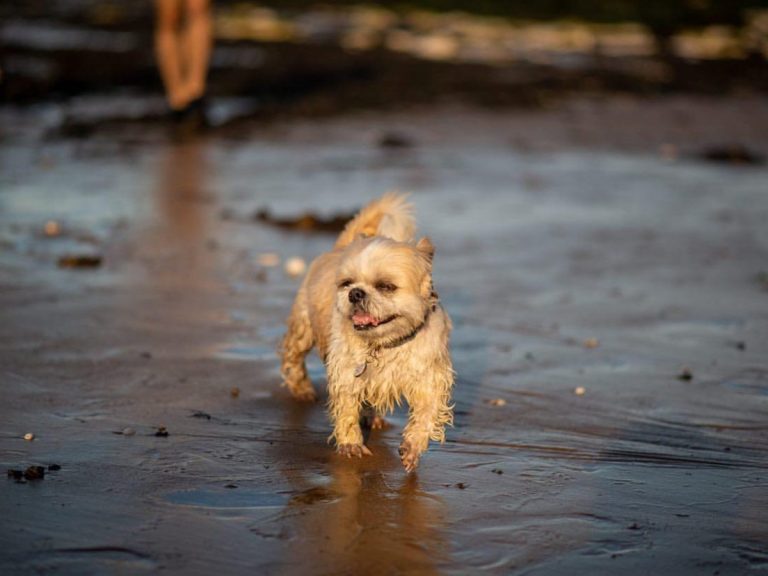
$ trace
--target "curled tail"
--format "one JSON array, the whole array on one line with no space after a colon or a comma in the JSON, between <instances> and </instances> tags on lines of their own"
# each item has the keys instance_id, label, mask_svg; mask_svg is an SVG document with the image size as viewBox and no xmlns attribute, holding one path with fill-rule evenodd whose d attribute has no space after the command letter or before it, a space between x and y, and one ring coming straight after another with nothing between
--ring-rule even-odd
<instances>
[{"instance_id":1,"label":"curled tail","mask_svg":"<svg viewBox=\"0 0 768 576\"><path fill-rule=\"evenodd\" d=\"M403 194L390 192L364 207L346 226L335 243L336 249L349 245L358 235L369 236L382 236L405 242L412 240L415 230L415 223L412 206Z\"/></svg>"}]
</instances>

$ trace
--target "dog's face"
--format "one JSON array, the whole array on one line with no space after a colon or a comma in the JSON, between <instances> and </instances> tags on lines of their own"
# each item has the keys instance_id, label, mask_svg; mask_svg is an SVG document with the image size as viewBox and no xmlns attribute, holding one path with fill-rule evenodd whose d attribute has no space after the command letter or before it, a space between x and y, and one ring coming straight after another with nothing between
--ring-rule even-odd
<instances>
[{"instance_id":1,"label":"dog's face","mask_svg":"<svg viewBox=\"0 0 768 576\"><path fill-rule=\"evenodd\" d=\"M433 248L429 240L423 237L416 246L383 238L364 239L360 238L348 247L340 265L337 280L336 308L342 319L363 339L381 344L394 341L409 334L423 323L431 307L432 285L431 276Z\"/></svg>"}]
</instances>

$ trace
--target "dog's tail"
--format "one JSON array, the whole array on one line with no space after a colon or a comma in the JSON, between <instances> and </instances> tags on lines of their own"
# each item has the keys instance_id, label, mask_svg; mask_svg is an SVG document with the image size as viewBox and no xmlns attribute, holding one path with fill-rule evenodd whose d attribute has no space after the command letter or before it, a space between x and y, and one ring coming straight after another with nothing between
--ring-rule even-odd
<instances>
[{"instance_id":1,"label":"dog's tail","mask_svg":"<svg viewBox=\"0 0 768 576\"><path fill-rule=\"evenodd\" d=\"M390 192L366 206L349 222L341 233L335 244L335 248L342 248L353 242L360 235L367 237L374 236L382 236L403 242L412 241L415 230L415 220L413 214L413 206L407 200L407 195Z\"/></svg>"}]
</instances>

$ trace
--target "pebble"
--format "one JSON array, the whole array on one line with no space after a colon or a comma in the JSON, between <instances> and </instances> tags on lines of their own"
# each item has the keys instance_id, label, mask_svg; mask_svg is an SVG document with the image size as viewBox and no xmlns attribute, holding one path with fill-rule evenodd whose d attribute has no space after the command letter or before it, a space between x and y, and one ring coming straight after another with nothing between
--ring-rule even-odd
<instances>
[{"instance_id":1,"label":"pebble","mask_svg":"<svg viewBox=\"0 0 768 576\"><path fill-rule=\"evenodd\" d=\"M299 257L290 257L286 262L284 268L285 272L290 276L295 278L301 276L305 273L306 269L306 264L305 260Z\"/></svg>"},{"instance_id":2,"label":"pebble","mask_svg":"<svg viewBox=\"0 0 768 576\"><path fill-rule=\"evenodd\" d=\"M61 233L61 226L57 221L51 220L45 223L44 227L44 231L45 235L50 237L57 236Z\"/></svg>"},{"instance_id":3,"label":"pebble","mask_svg":"<svg viewBox=\"0 0 768 576\"><path fill-rule=\"evenodd\" d=\"M130 427L127 427L122 430L122 435L127 436L132 436L136 433L134 429Z\"/></svg>"},{"instance_id":4,"label":"pebble","mask_svg":"<svg viewBox=\"0 0 768 576\"><path fill-rule=\"evenodd\" d=\"M574 389L574 394L578 395L576 396L581 396L585 394L586 390L585 387L581 386L579 386Z\"/></svg>"},{"instance_id":5,"label":"pebble","mask_svg":"<svg viewBox=\"0 0 768 576\"><path fill-rule=\"evenodd\" d=\"M25 480L39 480L45 478L45 468L41 466L30 466L25 470L24 475Z\"/></svg>"},{"instance_id":6,"label":"pebble","mask_svg":"<svg viewBox=\"0 0 768 576\"><path fill-rule=\"evenodd\" d=\"M232 387L230 390L230 396L234 398L235 398L239 397L240 393L240 389L237 387Z\"/></svg>"},{"instance_id":7,"label":"pebble","mask_svg":"<svg viewBox=\"0 0 768 576\"><path fill-rule=\"evenodd\" d=\"M497 399L492 399L487 401L488 404L492 406L505 406L507 402L506 401L505 399L501 398L495 398Z\"/></svg>"},{"instance_id":8,"label":"pebble","mask_svg":"<svg viewBox=\"0 0 768 576\"><path fill-rule=\"evenodd\" d=\"M7 469L7 477L18 481L22 480L23 476L23 472L22 470L12 469Z\"/></svg>"},{"instance_id":9,"label":"pebble","mask_svg":"<svg viewBox=\"0 0 768 576\"><path fill-rule=\"evenodd\" d=\"M32 433L27 433L22 437L27 441L31 441L35 439L35 435Z\"/></svg>"},{"instance_id":10,"label":"pebble","mask_svg":"<svg viewBox=\"0 0 768 576\"><path fill-rule=\"evenodd\" d=\"M600 344L599 340L596 338L589 338L583 341L583 346L588 349L592 349L597 348Z\"/></svg>"},{"instance_id":11,"label":"pebble","mask_svg":"<svg viewBox=\"0 0 768 576\"><path fill-rule=\"evenodd\" d=\"M680 373L678 374L677 378L682 381L690 381L693 379L693 375L692 371L688 368L687 367L682 369Z\"/></svg>"},{"instance_id":12,"label":"pebble","mask_svg":"<svg viewBox=\"0 0 768 576\"><path fill-rule=\"evenodd\" d=\"M262 266L267 267L272 267L280 265L280 258L278 254L274 253L263 253L258 255L257 259L257 263Z\"/></svg>"}]
</instances>

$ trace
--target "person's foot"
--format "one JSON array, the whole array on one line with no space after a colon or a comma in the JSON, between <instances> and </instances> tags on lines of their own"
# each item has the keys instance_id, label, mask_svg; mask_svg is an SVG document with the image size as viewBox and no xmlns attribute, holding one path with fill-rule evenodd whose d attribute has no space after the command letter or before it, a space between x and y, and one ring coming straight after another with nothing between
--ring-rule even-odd
<instances>
[{"instance_id":1,"label":"person's foot","mask_svg":"<svg viewBox=\"0 0 768 576\"><path fill-rule=\"evenodd\" d=\"M184 140L197 135L209 127L207 112L207 103L205 99L201 97L188 103L184 108L178 109L171 109L170 114L170 119L173 125L173 137Z\"/></svg>"}]
</instances>

